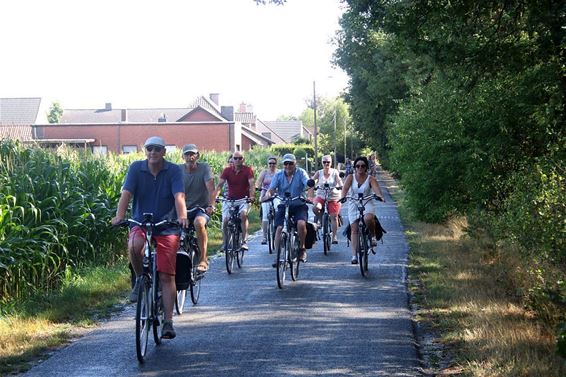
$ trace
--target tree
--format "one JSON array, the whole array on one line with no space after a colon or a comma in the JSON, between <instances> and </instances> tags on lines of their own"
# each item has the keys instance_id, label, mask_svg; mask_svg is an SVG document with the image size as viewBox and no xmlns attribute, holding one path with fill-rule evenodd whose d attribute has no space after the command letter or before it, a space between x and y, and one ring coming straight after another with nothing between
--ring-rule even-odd
<instances>
[{"instance_id":1,"label":"tree","mask_svg":"<svg viewBox=\"0 0 566 377\"><path fill-rule=\"evenodd\" d=\"M50 123L59 123L60 118L63 114L63 110L61 106L58 102L53 102L49 110L47 116L49 124Z\"/></svg>"}]
</instances>

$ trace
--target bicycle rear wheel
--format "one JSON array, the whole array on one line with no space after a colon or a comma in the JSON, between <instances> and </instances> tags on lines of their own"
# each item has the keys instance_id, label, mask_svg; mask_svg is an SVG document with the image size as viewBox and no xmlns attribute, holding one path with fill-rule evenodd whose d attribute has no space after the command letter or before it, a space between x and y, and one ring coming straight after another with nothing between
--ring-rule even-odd
<instances>
[{"instance_id":1,"label":"bicycle rear wheel","mask_svg":"<svg viewBox=\"0 0 566 377\"><path fill-rule=\"evenodd\" d=\"M201 281L203 277L203 274L198 272L197 268L200 258L200 251L197 245L193 245L190 252L191 260L192 260L191 267L191 278L190 289L191 301L195 306L198 302L200 294Z\"/></svg>"},{"instance_id":2,"label":"bicycle rear wheel","mask_svg":"<svg viewBox=\"0 0 566 377\"><path fill-rule=\"evenodd\" d=\"M146 276L140 276L140 285L139 285L135 319L136 325L136 354L139 362L143 364L147 349L150 329L151 325L150 296L150 286Z\"/></svg>"},{"instance_id":3,"label":"bicycle rear wheel","mask_svg":"<svg viewBox=\"0 0 566 377\"><path fill-rule=\"evenodd\" d=\"M322 217L323 239L323 245L324 255L328 255L329 252L331 247L331 240L330 225L330 221L328 213L325 212Z\"/></svg>"},{"instance_id":4,"label":"bicycle rear wheel","mask_svg":"<svg viewBox=\"0 0 566 377\"><path fill-rule=\"evenodd\" d=\"M233 269L234 263L235 246L234 242L235 242L234 238L235 236L233 232L229 230L227 237L225 247L225 254L226 268L228 273L231 274Z\"/></svg>"},{"instance_id":5,"label":"bicycle rear wheel","mask_svg":"<svg viewBox=\"0 0 566 377\"><path fill-rule=\"evenodd\" d=\"M299 274L299 266L300 262L298 258L299 249L300 243L299 245L299 240L296 233L292 232L289 236L288 248L289 258L289 262L291 273L291 277L293 281L297 281Z\"/></svg>"},{"instance_id":6,"label":"bicycle rear wheel","mask_svg":"<svg viewBox=\"0 0 566 377\"><path fill-rule=\"evenodd\" d=\"M277 267L276 265L277 273L277 283L279 288L283 290L284 284L286 271L286 267L288 262L287 245L287 234L282 232L279 245L277 249Z\"/></svg>"},{"instance_id":7,"label":"bicycle rear wheel","mask_svg":"<svg viewBox=\"0 0 566 377\"><path fill-rule=\"evenodd\" d=\"M181 315L183 313L184 309L184 305L186 300L187 290L177 290L177 293L175 303L175 310L177 314L177 315Z\"/></svg>"},{"instance_id":8,"label":"bicycle rear wheel","mask_svg":"<svg viewBox=\"0 0 566 377\"><path fill-rule=\"evenodd\" d=\"M368 274L368 238L365 229L359 229L358 236L358 258L360 269L362 276L366 277Z\"/></svg>"}]
</instances>

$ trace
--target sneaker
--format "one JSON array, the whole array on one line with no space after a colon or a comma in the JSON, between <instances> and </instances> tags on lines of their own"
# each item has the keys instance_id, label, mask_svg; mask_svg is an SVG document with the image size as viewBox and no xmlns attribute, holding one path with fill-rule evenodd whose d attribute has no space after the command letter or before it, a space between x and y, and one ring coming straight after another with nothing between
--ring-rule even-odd
<instances>
[{"instance_id":1,"label":"sneaker","mask_svg":"<svg viewBox=\"0 0 566 377\"><path fill-rule=\"evenodd\" d=\"M301 262L305 263L307 260L307 253L305 249L303 249L299 251L299 255L298 258Z\"/></svg>"},{"instance_id":2,"label":"sneaker","mask_svg":"<svg viewBox=\"0 0 566 377\"><path fill-rule=\"evenodd\" d=\"M356 256L353 256L351 260L351 264L358 264L358 260Z\"/></svg>"},{"instance_id":3,"label":"sneaker","mask_svg":"<svg viewBox=\"0 0 566 377\"><path fill-rule=\"evenodd\" d=\"M261 242L262 245L266 245L267 244L267 240L265 239L264 238Z\"/></svg>"},{"instance_id":4,"label":"sneaker","mask_svg":"<svg viewBox=\"0 0 566 377\"><path fill-rule=\"evenodd\" d=\"M136 303L138 298L138 293L141 282L141 278L140 280L139 276L136 280L135 284L128 298L131 303Z\"/></svg>"},{"instance_id":5,"label":"sneaker","mask_svg":"<svg viewBox=\"0 0 566 377\"><path fill-rule=\"evenodd\" d=\"M248 246L246 241L244 241L243 243L242 241L241 248L241 249L246 250L248 250Z\"/></svg>"},{"instance_id":6,"label":"sneaker","mask_svg":"<svg viewBox=\"0 0 566 377\"><path fill-rule=\"evenodd\" d=\"M176 337L176 333L173 327L173 322L171 321L166 320L163 322L161 338L166 339L172 339Z\"/></svg>"}]
</instances>

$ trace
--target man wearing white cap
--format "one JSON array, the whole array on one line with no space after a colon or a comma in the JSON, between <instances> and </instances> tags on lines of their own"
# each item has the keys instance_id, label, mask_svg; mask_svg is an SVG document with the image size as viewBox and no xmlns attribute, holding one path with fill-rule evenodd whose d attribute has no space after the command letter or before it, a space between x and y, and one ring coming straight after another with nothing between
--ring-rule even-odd
<instances>
[{"instance_id":1,"label":"man wearing white cap","mask_svg":"<svg viewBox=\"0 0 566 377\"><path fill-rule=\"evenodd\" d=\"M154 136L145 140L144 147L147 159L133 162L129 167L118 204L116 215L112 220L112 224L116 225L125 219L129 203L133 199L131 218L143 222L143 213L152 213L154 223L165 219L172 220L176 219L184 227L188 227L182 172L179 166L163 159L166 153L164 140L160 137ZM154 230L153 237L156 243L157 257L157 269L159 273L159 281L162 288L162 294L165 318L162 329L162 338L171 339L176 336L172 321L173 308L176 294L175 278L176 264L176 255L179 245L179 232L177 228L168 227ZM143 272L143 251L145 239L142 228L135 226L130 229L128 244L129 259L138 278ZM135 286L130 295L130 301L136 302L140 281L137 277Z\"/></svg>"},{"instance_id":2,"label":"man wearing white cap","mask_svg":"<svg viewBox=\"0 0 566 377\"><path fill-rule=\"evenodd\" d=\"M280 196L284 196L288 191L291 197L303 196L309 178L307 172L303 169L296 166L296 159L294 155L289 153L283 156L284 169L277 172L272 180L269 188L266 193L262 198L262 201L268 199L276 193ZM305 245L305 241L307 232L306 223L308 219L308 208L306 204L298 200L289 206L289 213L294 219L298 230L300 245L299 255L298 257L302 262L306 262L307 256ZM277 209L275 220L276 231L275 240L275 249L277 250L280 242L282 229L284 221L285 209L283 205ZM276 267L275 263L272 267Z\"/></svg>"},{"instance_id":3,"label":"man wearing white cap","mask_svg":"<svg viewBox=\"0 0 566 377\"><path fill-rule=\"evenodd\" d=\"M208 238L206 226L215 207L214 185L213 176L209 165L198 161L200 156L197 146L194 144L188 144L183 147L183 156L185 163L180 165L183 171L183 176L186 206L188 210L198 207L206 209L204 213L202 210L196 210L189 213L189 221L193 223L197 234L197 238L201 255L197 270L203 272L208 270L207 248Z\"/></svg>"}]
</instances>

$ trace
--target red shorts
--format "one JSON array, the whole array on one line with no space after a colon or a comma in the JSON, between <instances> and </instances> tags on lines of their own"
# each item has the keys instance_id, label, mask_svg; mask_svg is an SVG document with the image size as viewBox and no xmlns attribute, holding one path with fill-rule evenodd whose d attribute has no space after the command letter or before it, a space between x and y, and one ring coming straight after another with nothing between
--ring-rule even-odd
<instances>
[{"instance_id":1,"label":"red shorts","mask_svg":"<svg viewBox=\"0 0 566 377\"><path fill-rule=\"evenodd\" d=\"M337 201L328 201L328 210L329 214L339 214L340 212L341 207L341 203ZM315 197L314 200L315 203L319 203L323 206L325 201L324 199L319 197Z\"/></svg>"},{"instance_id":2,"label":"red shorts","mask_svg":"<svg viewBox=\"0 0 566 377\"><path fill-rule=\"evenodd\" d=\"M180 244L180 236L176 234L171 235L153 235L152 238L157 250L157 271L171 275L175 275L176 271L176 254ZM145 235L143 230L137 226L130 230L129 235L129 239L130 241L136 238L140 238L145 239Z\"/></svg>"}]
</instances>

